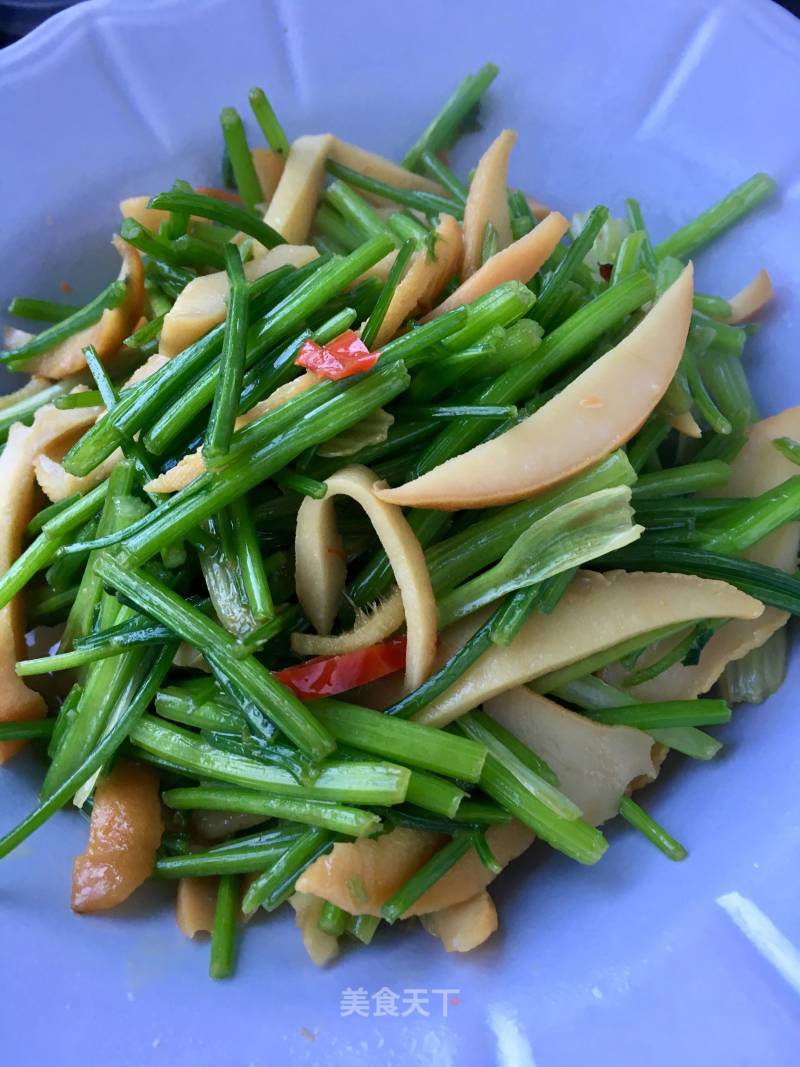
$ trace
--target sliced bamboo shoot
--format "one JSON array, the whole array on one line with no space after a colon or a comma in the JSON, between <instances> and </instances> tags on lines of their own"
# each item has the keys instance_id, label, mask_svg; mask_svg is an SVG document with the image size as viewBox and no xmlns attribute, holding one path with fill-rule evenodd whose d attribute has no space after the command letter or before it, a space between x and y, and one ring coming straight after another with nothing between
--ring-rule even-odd
<instances>
[{"instance_id":1,"label":"sliced bamboo shoot","mask_svg":"<svg viewBox=\"0 0 800 1067\"><path fill-rule=\"evenodd\" d=\"M377 499L374 492L375 476L368 468L353 464L327 479L328 493L322 501L306 496L298 512L295 543L297 596L305 613L320 634L328 634L333 624L346 577L346 560L336 526L333 500L338 495L345 495L359 503L369 518L387 554L401 595L408 633L406 664L406 687L416 689L429 674L436 650L436 604L422 548L400 509Z\"/></svg>"},{"instance_id":2,"label":"sliced bamboo shoot","mask_svg":"<svg viewBox=\"0 0 800 1067\"><path fill-rule=\"evenodd\" d=\"M596 827L616 815L621 797L637 779L653 780L658 772L652 757L653 741L646 733L626 726L607 726L593 722L522 686L508 691L486 703L484 710L542 758L556 774L561 791L580 807L586 820Z\"/></svg>"},{"instance_id":3,"label":"sliced bamboo shoot","mask_svg":"<svg viewBox=\"0 0 800 1067\"><path fill-rule=\"evenodd\" d=\"M637 636L660 628L707 618L759 618L764 605L724 582L677 574L580 571L552 614L532 614L509 648L493 646L458 681L430 704L416 719L429 725L442 726L494 696ZM489 608L455 624L440 635L437 665L452 656L487 617Z\"/></svg>"},{"instance_id":4,"label":"sliced bamboo shoot","mask_svg":"<svg viewBox=\"0 0 800 1067\"><path fill-rule=\"evenodd\" d=\"M400 505L449 510L486 507L515 501L535 494L580 472L630 439L659 402L676 371L685 344L692 308L692 270L691 263L639 324L628 336L604 355L534 414L498 437L444 463L405 485L377 492L381 499Z\"/></svg>"},{"instance_id":5,"label":"sliced bamboo shoot","mask_svg":"<svg viewBox=\"0 0 800 1067\"><path fill-rule=\"evenodd\" d=\"M481 266L444 301L431 311L424 321L432 319L463 304L467 304L507 281L516 281L527 283L542 267L569 228L569 221L558 212L552 212L542 222L521 238L496 253Z\"/></svg>"},{"instance_id":6,"label":"sliced bamboo shoot","mask_svg":"<svg viewBox=\"0 0 800 1067\"><path fill-rule=\"evenodd\" d=\"M197 277L188 283L166 315L163 323L159 347L162 354L172 357L209 331L213 327L225 319L229 286L227 273L223 271ZM316 258L318 253L312 246L290 244L279 246L251 260L244 268L246 279L252 281L287 264L296 267L302 266Z\"/></svg>"},{"instance_id":7,"label":"sliced bamboo shoot","mask_svg":"<svg viewBox=\"0 0 800 1067\"><path fill-rule=\"evenodd\" d=\"M498 928L498 918L495 906L487 890L483 890L470 899L429 914L421 916L421 922L426 931L440 939L447 952L465 952L470 951L485 942Z\"/></svg>"},{"instance_id":8,"label":"sliced bamboo shoot","mask_svg":"<svg viewBox=\"0 0 800 1067\"><path fill-rule=\"evenodd\" d=\"M267 206L271 201L277 188L284 169L285 160L282 154L271 149L263 148L256 148L251 151L252 161L260 184L262 195L261 202Z\"/></svg>"},{"instance_id":9,"label":"sliced bamboo shoot","mask_svg":"<svg viewBox=\"0 0 800 1067\"><path fill-rule=\"evenodd\" d=\"M123 341L134 328L141 317L144 304L144 271L138 251L115 235L112 242L122 258L122 264L118 279L126 282L126 295L119 306L105 310L97 322L68 338L52 349L28 361L25 367L26 371L54 380L59 380L86 368L82 349L93 344L101 361L107 364L121 349Z\"/></svg>"},{"instance_id":10,"label":"sliced bamboo shoot","mask_svg":"<svg viewBox=\"0 0 800 1067\"><path fill-rule=\"evenodd\" d=\"M728 300L732 313L727 320L730 325L748 321L755 317L774 297L774 291L769 274L765 269L761 269L749 284Z\"/></svg>"},{"instance_id":11,"label":"sliced bamboo shoot","mask_svg":"<svg viewBox=\"0 0 800 1067\"><path fill-rule=\"evenodd\" d=\"M702 430L691 412L685 412L678 414L664 413L664 417L673 429L685 436L695 439L700 439L702 436Z\"/></svg>"},{"instance_id":12,"label":"sliced bamboo shoot","mask_svg":"<svg viewBox=\"0 0 800 1067\"><path fill-rule=\"evenodd\" d=\"M130 218L157 234L160 224L169 220L171 214L166 210L147 207L151 197L146 195L126 198L120 202L119 207L123 219Z\"/></svg>"},{"instance_id":13,"label":"sliced bamboo shoot","mask_svg":"<svg viewBox=\"0 0 800 1067\"><path fill-rule=\"evenodd\" d=\"M366 648L386 640L402 626L405 618L402 599L399 590L395 590L376 610L357 618L355 626L348 632L332 636L328 635L304 633L291 633L291 647L296 654L305 656L338 655Z\"/></svg>"},{"instance_id":14,"label":"sliced bamboo shoot","mask_svg":"<svg viewBox=\"0 0 800 1067\"><path fill-rule=\"evenodd\" d=\"M283 236L290 244L300 244L307 240L317 208L325 173L325 164L334 140L331 134L301 136L292 143L279 183L264 216L264 221ZM256 241L254 247L263 248Z\"/></svg>"},{"instance_id":15,"label":"sliced bamboo shoot","mask_svg":"<svg viewBox=\"0 0 800 1067\"><path fill-rule=\"evenodd\" d=\"M298 891L318 896L354 914L380 915L381 906L448 840L441 835L398 827L375 839L362 838L352 842L337 843L331 851L317 859L299 878L296 885ZM470 850L404 914L403 918L435 912L472 898L493 880L494 876L481 862L474 850ZM485 837L498 863L504 866L520 855L533 841L534 835L520 823L514 820L507 824L490 826Z\"/></svg>"},{"instance_id":16,"label":"sliced bamboo shoot","mask_svg":"<svg viewBox=\"0 0 800 1067\"><path fill-rule=\"evenodd\" d=\"M450 215L442 214L437 227L433 255L426 246L415 252L404 276L396 288L372 348L378 348L392 338L407 319L421 310L427 311L446 283L459 270L463 250L460 224Z\"/></svg>"},{"instance_id":17,"label":"sliced bamboo shoot","mask_svg":"<svg viewBox=\"0 0 800 1067\"><path fill-rule=\"evenodd\" d=\"M100 781L95 792L87 850L74 861L72 884L72 909L82 913L108 910L123 902L150 877L163 830L158 775L152 767L117 759L110 774Z\"/></svg>"},{"instance_id":18,"label":"sliced bamboo shoot","mask_svg":"<svg viewBox=\"0 0 800 1067\"><path fill-rule=\"evenodd\" d=\"M512 242L511 224L507 196L507 181L509 157L517 138L515 131L507 129L502 131L480 159L470 186L464 212L464 259L462 277L466 279L481 267L483 245L487 225L491 224L497 237L497 249L501 250Z\"/></svg>"},{"instance_id":19,"label":"sliced bamboo shoot","mask_svg":"<svg viewBox=\"0 0 800 1067\"><path fill-rule=\"evenodd\" d=\"M180 879L178 884L176 906L176 920L179 927L186 937L193 939L199 933L209 933L213 931L217 894L219 881L218 877L190 877Z\"/></svg>"},{"instance_id":20,"label":"sliced bamboo shoot","mask_svg":"<svg viewBox=\"0 0 800 1067\"><path fill-rule=\"evenodd\" d=\"M296 924L301 930L304 946L311 960L319 967L323 966L339 955L339 946L338 939L320 929L318 923L324 901L310 894L296 892L289 898L289 902L295 913Z\"/></svg>"}]
</instances>

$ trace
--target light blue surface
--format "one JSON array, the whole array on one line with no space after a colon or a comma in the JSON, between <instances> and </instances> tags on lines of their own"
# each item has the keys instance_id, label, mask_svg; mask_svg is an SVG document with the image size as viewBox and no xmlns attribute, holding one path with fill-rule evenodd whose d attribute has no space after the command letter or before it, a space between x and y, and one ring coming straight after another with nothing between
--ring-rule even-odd
<instances>
[{"instance_id":1,"label":"light blue surface","mask_svg":"<svg viewBox=\"0 0 800 1067\"><path fill-rule=\"evenodd\" d=\"M217 179L220 106L245 104L250 85L265 84L291 134L328 130L398 158L461 76L491 58L503 68L483 113L485 129L465 140L456 157L465 171L501 125L519 129L510 179L549 204L570 212L601 202L620 212L624 195L637 195L658 238L757 169L777 177L783 197L699 259L699 287L732 294L763 264L777 281L778 299L747 355L766 412L800 400L798 300L800 213L800 24L769 2L551 0L536 3L352 3L197 0L82 4L0 54L0 235L0 295L58 296L57 282L68 279L86 297L116 268L108 241L120 197L159 190L176 178ZM448 956L420 929L396 929L320 973L308 962L289 916L272 916L246 930L237 979L218 985L206 980L207 946L187 943L175 928L168 889L147 889L111 918L76 918L68 908L71 859L83 847L85 823L63 813L0 866L0 1064L69 1067L87 1064L243 1067L281 1064L588 1067L731 1065L793 1067L800 1061L800 998L732 923L715 899L732 889L755 901L793 943L800 946L800 726L797 713L800 667L796 660L783 691L761 708L740 710L724 731L725 754L710 766L675 759L647 797L648 807L692 850L688 862L672 865L625 827L610 827L611 850L596 869L584 869L536 848L495 885L502 930L486 948L464 959ZM458 988L460 1000L443 1019L437 995L429 1017L341 1017L342 989ZM33 761L26 757L0 772L0 810L5 828L33 806L36 783Z\"/></svg>"}]
</instances>

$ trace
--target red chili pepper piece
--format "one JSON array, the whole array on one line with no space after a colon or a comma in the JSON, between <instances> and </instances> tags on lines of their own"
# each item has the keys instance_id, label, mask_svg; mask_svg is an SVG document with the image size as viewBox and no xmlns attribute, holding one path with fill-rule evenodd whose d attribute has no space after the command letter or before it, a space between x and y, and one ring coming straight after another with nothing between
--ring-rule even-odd
<instances>
[{"instance_id":1,"label":"red chili pepper piece","mask_svg":"<svg viewBox=\"0 0 800 1067\"><path fill-rule=\"evenodd\" d=\"M308 699L337 695L401 670L405 666L406 652L406 637L402 636L361 650L334 656L319 657L298 665L275 672L275 677L301 698Z\"/></svg>"},{"instance_id":2,"label":"red chili pepper piece","mask_svg":"<svg viewBox=\"0 0 800 1067\"><path fill-rule=\"evenodd\" d=\"M378 360L380 352L370 352L353 330L348 330L323 346L309 339L302 345L294 363L330 380L339 380L372 369Z\"/></svg>"}]
</instances>

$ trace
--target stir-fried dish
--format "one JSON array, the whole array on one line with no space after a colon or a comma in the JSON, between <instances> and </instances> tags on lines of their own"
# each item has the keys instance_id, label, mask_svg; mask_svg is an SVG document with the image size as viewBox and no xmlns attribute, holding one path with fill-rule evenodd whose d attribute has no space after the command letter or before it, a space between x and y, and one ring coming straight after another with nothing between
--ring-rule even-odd
<instances>
[{"instance_id":1,"label":"stir-fried dish","mask_svg":"<svg viewBox=\"0 0 800 1067\"><path fill-rule=\"evenodd\" d=\"M784 678L787 618L800 610L797 567L800 508L800 407L761 420L746 377L744 347L773 291L764 269L731 298L696 291L691 257L772 194L775 183L760 173L658 243L637 200L568 217L534 200L535 181L509 185L516 133L503 129L467 176L454 173L446 156L498 71L490 65L463 82L399 164L328 134L287 137L262 89L249 94L255 121L268 146L251 148L240 114L224 109L221 187L197 187L178 179L169 191L125 198L115 243L121 273L83 307L19 296L8 309L27 329L8 327L1 361L26 381L0 402L0 763L29 741L47 761L37 809L0 839L4 857L59 809L73 804L89 818L87 848L73 863L72 908L86 914L116 907L151 877L175 885L180 928L211 933L211 975L230 975L242 922L290 903L311 958L322 964L348 943L369 943L383 925L415 917L452 952L479 946L499 925L489 883L536 839L584 865L600 861L608 845L600 826L618 814L674 861L687 852L630 794L656 778L668 753L710 761L722 746L706 728L729 721L731 704L764 700Z\"/></svg>"}]
</instances>

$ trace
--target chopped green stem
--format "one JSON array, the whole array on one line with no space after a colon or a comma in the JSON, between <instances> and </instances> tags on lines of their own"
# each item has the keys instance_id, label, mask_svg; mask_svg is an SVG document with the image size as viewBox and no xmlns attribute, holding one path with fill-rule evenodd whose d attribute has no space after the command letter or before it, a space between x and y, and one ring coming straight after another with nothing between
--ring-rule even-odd
<instances>
[{"instance_id":1,"label":"chopped green stem","mask_svg":"<svg viewBox=\"0 0 800 1067\"><path fill-rule=\"evenodd\" d=\"M627 451L629 460L633 468L638 474L655 454L660 446L666 439L670 431L670 425L659 415L654 413L628 447Z\"/></svg>"},{"instance_id":2,"label":"chopped green stem","mask_svg":"<svg viewBox=\"0 0 800 1067\"><path fill-rule=\"evenodd\" d=\"M334 339L351 326L359 316L356 308L344 307L313 332L313 339L318 343L323 345Z\"/></svg>"},{"instance_id":3,"label":"chopped green stem","mask_svg":"<svg viewBox=\"0 0 800 1067\"><path fill-rule=\"evenodd\" d=\"M438 155L426 148L419 157L419 169L443 186L453 198L463 205L466 201L468 190L464 184Z\"/></svg>"},{"instance_id":4,"label":"chopped green stem","mask_svg":"<svg viewBox=\"0 0 800 1067\"><path fill-rule=\"evenodd\" d=\"M759 420L759 412L750 388L742 361L739 357L726 352L715 344L705 353L703 372L704 382L719 408L732 424L738 428L755 421Z\"/></svg>"},{"instance_id":5,"label":"chopped green stem","mask_svg":"<svg viewBox=\"0 0 800 1067\"><path fill-rule=\"evenodd\" d=\"M646 233L642 230L634 230L623 239L615 260L610 283L613 287L636 270L640 265L644 265L644 258L643 247L648 239Z\"/></svg>"},{"instance_id":6,"label":"chopped green stem","mask_svg":"<svg viewBox=\"0 0 800 1067\"><path fill-rule=\"evenodd\" d=\"M465 799L459 806L457 813L453 817L455 821L476 825L506 824L511 821L511 815L502 808L488 800L481 800Z\"/></svg>"},{"instance_id":7,"label":"chopped green stem","mask_svg":"<svg viewBox=\"0 0 800 1067\"><path fill-rule=\"evenodd\" d=\"M660 499L667 496L690 494L708 489L725 485L730 477L731 470L729 465L719 460L689 464L662 471L658 471L640 476L632 490L634 501L652 498Z\"/></svg>"},{"instance_id":8,"label":"chopped green stem","mask_svg":"<svg viewBox=\"0 0 800 1067\"><path fill-rule=\"evenodd\" d=\"M123 343L130 348L139 348L156 339L161 333L166 312L164 312L155 317L126 338Z\"/></svg>"},{"instance_id":9,"label":"chopped green stem","mask_svg":"<svg viewBox=\"0 0 800 1067\"><path fill-rule=\"evenodd\" d=\"M172 249L179 263L187 267L197 270L203 270L212 268L216 271L225 270L225 263L224 248L190 235L186 234L175 239L172 243ZM237 255L241 259L241 254L237 250Z\"/></svg>"},{"instance_id":10,"label":"chopped green stem","mask_svg":"<svg viewBox=\"0 0 800 1067\"><path fill-rule=\"evenodd\" d=\"M609 214L607 207L598 206L591 211L580 233L569 246L566 254L544 285L538 299L533 314L535 319L546 329L551 326L566 285L572 278L577 267L583 262L584 258L591 249L597 236L608 218Z\"/></svg>"},{"instance_id":11,"label":"chopped green stem","mask_svg":"<svg viewBox=\"0 0 800 1067\"><path fill-rule=\"evenodd\" d=\"M348 919L348 932L357 940L366 945L370 944L381 921L380 917L369 915L351 915Z\"/></svg>"},{"instance_id":12,"label":"chopped green stem","mask_svg":"<svg viewBox=\"0 0 800 1067\"><path fill-rule=\"evenodd\" d=\"M732 316L732 310L730 304L721 297L699 293L695 293L693 299L693 305L695 309L705 315L725 322Z\"/></svg>"},{"instance_id":13,"label":"chopped green stem","mask_svg":"<svg viewBox=\"0 0 800 1067\"><path fill-rule=\"evenodd\" d=\"M752 650L745 656L728 664L719 684L721 696L731 704L744 702L756 704L761 703L781 686L785 676L787 663L787 636L786 627L781 627L761 646Z\"/></svg>"},{"instance_id":14,"label":"chopped green stem","mask_svg":"<svg viewBox=\"0 0 800 1067\"><path fill-rule=\"evenodd\" d=\"M430 216L447 213L460 220L463 216L463 206L459 201L433 193L393 186L380 180L361 173L329 158L325 166L330 174L354 187L402 205Z\"/></svg>"},{"instance_id":15,"label":"chopped green stem","mask_svg":"<svg viewBox=\"0 0 800 1067\"><path fill-rule=\"evenodd\" d=\"M233 501L230 506L230 511L234 536L236 556L247 602L254 619L259 623L274 617L274 607L263 559L259 545L251 508L245 495Z\"/></svg>"},{"instance_id":16,"label":"chopped green stem","mask_svg":"<svg viewBox=\"0 0 800 1067\"><path fill-rule=\"evenodd\" d=\"M569 822L580 820L581 809L557 789L552 780L555 776L550 768L529 749L516 741L512 747L508 745L508 731L480 712L470 712L457 720L457 727L460 732L476 740L481 740L488 750L480 785L489 795L493 795L487 785L492 783L494 763L500 762L513 776L518 783L551 815L562 821Z\"/></svg>"},{"instance_id":17,"label":"chopped green stem","mask_svg":"<svg viewBox=\"0 0 800 1067\"><path fill-rule=\"evenodd\" d=\"M676 663L683 661L694 645L700 631L704 628L706 624L702 623L696 627L692 628L688 634L663 655L650 665L628 673L622 683L625 688L633 688L658 676Z\"/></svg>"},{"instance_id":18,"label":"chopped green stem","mask_svg":"<svg viewBox=\"0 0 800 1067\"><path fill-rule=\"evenodd\" d=\"M401 241L413 240L417 244L429 237L429 232L424 223L417 217L410 214L408 210L404 209L390 214L386 220L389 230Z\"/></svg>"},{"instance_id":19,"label":"chopped green stem","mask_svg":"<svg viewBox=\"0 0 800 1067\"><path fill-rule=\"evenodd\" d=\"M327 493L327 488L326 484L299 472L287 468L274 474L273 479L281 488L295 492L317 499L323 499Z\"/></svg>"},{"instance_id":20,"label":"chopped green stem","mask_svg":"<svg viewBox=\"0 0 800 1067\"><path fill-rule=\"evenodd\" d=\"M138 646L118 656L91 665L87 673L82 694L74 715L55 753L45 776L41 794L45 796L57 789L74 770L83 763L110 724L125 713L125 709L136 695L143 665L146 661L148 650ZM105 597L100 606L100 620L103 625L115 617L130 615L130 609L119 607L111 597Z\"/></svg>"},{"instance_id":21,"label":"chopped green stem","mask_svg":"<svg viewBox=\"0 0 800 1067\"><path fill-rule=\"evenodd\" d=\"M230 977L234 970L235 946L235 934L240 902L240 878L234 874L225 874L220 877L218 886L211 942L209 972L210 977L218 980Z\"/></svg>"},{"instance_id":22,"label":"chopped green stem","mask_svg":"<svg viewBox=\"0 0 800 1067\"><path fill-rule=\"evenodd\" d=\"M460 83L439 112L428 125L420 137L406 154L402 162L403 166L411 170L418 170L423 152L434 154L449 147L458 135L466 120L478 105L487 89L499 72L499 68L490 63L480 69L477 74L468 76Z\"/></svg>"},{"instance_id":23,"label":"chopped green stem","mask_svg":"<svg viewBox=\"0 0 800 1067\"><path fill-rule=\"evenodd\" d=\"M606 725L625 725L648 731L652 729L689 726L706 726L730 722L731 710L724 700L702 699L681 701L666 701L655 703L641 703L586 712L587 716Z\"/></svg>"},{"instance_id":24,"label":"chopped green stem","mask_svg":"<svg viewBox=\"0 0 800 1067\"><path fill-rule=\"evenodd\" d=\"M542 587L542 582L535 582L530 585L519 589L509 597L501 609L493 618L493 623L491 635L491 642L502 647L509 646L530 615L537 609Z\"/></svg>"},{"instance_id":25,"label":"chopped green stem","mask_svg":"<svg viewBox=\"0 0 800 1067\"><path fill-rule=\"evenodd\" d=\"M552 786L557 788L559 784L557 776L550 766L536 753L491 716L479 710L470 713L471 721L479 726L484 735L494 738L496 743L495 754L502 757L504 748L511 752L514 757L531 772ZM463 809L458 809L465 818L469 808Z\"/></svg>"},{"instance_id":26,"label":"chopped green stem","mask_svg":"<svg viewBox=\"0 0 800 1067\"><path fill-rule=\"evenodd\" d=\"M536 220L526 196L521 190L508 190L508 201L511 214L511 229L514 240L518 240L536 227Z\"/></svg>"},{"instance_id":27,"label":"chopped green stem","mask_svg":"<svg viewBox=\"0 0 800 1067\"><path fill-rule=\"evenodd\" d=\"M739 221L775 191L775 181L764 173L757 173L737 187L715 204L656 246L655 255L659 260L669 255L686 258L715 239Z\"/></svg>"},{"instance_id":28,"label":"chopped green stem","mask_svg":"<svg viewBox=\"0 0 800 1067\"><path fill-rule=\"evenodd\" d=\"M410 719L456 682L486 651L492 644L492 631L497 617L503 606L502 604L453 656L415 690L404 697L386 710L386 715L404 719Z\"/></svg>"},{"instance_id":29,"label":"chopped green stem","mask_svg":"<svg viewBox=\"0 0 800 1067\"><path fill-rule=\"evenodd\" d=\"M674 861L680 861L686 858L688 854L686 849L637 804L629 797L623 797L620 802L619 814L632 826L638 830L663 852L668 858Z\"/></svg>"},{"instance_id":30,"label":"chopped green stem","mask_svg":"<svg viewBox=\"0 0 800 1067\"><path fill-rule=\"evenodd\" d=\"M789 437L782 437L773 440L773 446L782 454L794 463L800 465L800 443Z\"/></svg>"},{"instance_id":31,"label":"chopped green stem","mask_svg":"<svg viewBox=\"0 0 800 1067\"><path fill-rule=\"evenodd\" d=\"M373 206L348 184L340 180L336 180L328 188L325 194L324 203L338 211L347 225L355 229L365 240L383 236L390 238L395 246L400 243Z\"/></svg>"},{"instance_id":32,"label":"chopped green stem","mask_svg":"<svg viewBox=\"0 0 800 1067\"><path fill-rule=\"evenodd\" d=\"M455 818L466 796L466 792L447 779L415 769L411 773L406 794L406 802L423 809L448 818Z\"/></svg>"},{"instance_id":33,"label":"chopped green stem","mask_svg":"<svg viewBox=\"0 0 800 1067\"><path fill-rule=\"evenodd\" d=\"M479 781L486 752L482 745L449 736L436 729L417 723L401 721L411 716L403 714L401 718L390 718L395 710L390 708L387 714L337 700L317 699L309 706L337 742L410 766L470 782Z\"/></svg>"},{"instance_id":34,"label":"chopped green stem","mask_svg":"<svg viewBox=\"0 0 800 1067\"><path fill-rule=\"evenodd\" d=\"M63 670L80 668L96 661L119 655L124 651L137 646L152 646L171 637L172 631L161 625L150 623L141 616L135 616L126 622L75 641L72 651L31 659L18 661L15 672L22 677L57 672ZM70 590L70 594L74 601L74 591Z\"/></svg>"},{"instance_id":35,"label":"chopped green stem","mask_svg":"<svg viewBox=\"0 0 800 1067\"><path fill-rule=\"evenodd\" d=\"M49 738L52 734L55 724L55 719L50 718L41 720L13 722L0 722L0 742Z\"/></svg>"},{"instance_id":36,"label":"chopped green stem","mask_svg":"<svg viewBox=\"0 0 800 1067\"><path fill-rule=\"evenodd\" d=\"M401 917L417 900L449 871L473 847L473 835L467 831L462 831L455 836L409 878L407 882L391 896L381 908L382 917L391 924Z\"/></svg>"},{"instance_id":37,"label":"chopped green stem","mask_svg":"<svg viewBox=\"0 0 800 1067\"><path fill-rule=\"evenodd\" d=\"M503 867L495 857L486 839L485 830L475 830L472 835L472 840L473 846L483 866L494 875L498 874L502 871Z\"/></svg>"},{"instance_id":38,"label":"chopped green stem","mask_svg":"<svg viewBox=\"0 0 800 1067\"><path fill-rule=\"evenodd\" d=\"M520 319L531 309L535 301L534 295L524 284L514 281L503 283L467 305L467 318L463 327L442 340L443 347L450 352L461 351L482 339L489 330L496 326L506 327Z\"/></svg>"},{"instance_id":39,"label":"chopped green stem","mask_svg":"<svg viewBox=\"0 0 800 1067\"><path fill-rule=\"evenodd\" d=\"M625 200L628 222L632 231L640 231L646 235L641 247L642 265L650 274L654 275L657 268L656 258L653 248L638 200L631 198Z\"/></svg>"},{"instance_id":40,"label":"chopped green stem","mask_svg":"<svg viewBox=\"0 0 800 1067\"><path fill-rule=\"evenodd\" d=\"M394 294L415 249L415 241L408 240L403 243L396 256L377 301L370 315L361 332L361 341L371 350L377 337Z\"/></svg>"},{"instance_id":41,"label":"chopped green stem","mask_svg":"<svg viewBox=\"0 0 800 1067\"><path fill-rule=\"evenodd\" d=\"M289 845L298 838L305 828L299 824L291 829L280 826L246 838L232 839L223 845L204 852L191 852L179 855L163 856L157 859L153 871L153 877L161 879L214 876L226 874L244 874L262 871L276 861Z\"/></svg>"},{"instance_id":42,"label":"chopped green stem","mask_svg":"<svg viewBox=\"0 0 800 1067\"><path fill-rule=\"evenodd\" d=\"M326 801L303 799L227 787L220 788L200 787L167 790L163 795L164 804L175 810L207 810L262 815L266 818L278 818L328 829L352 837L368 836L380 827L380 818L371 812Z\"/></svg>"},{"instance_id":43,"label":"chopped green stem","mask_svg":"<svg viewBox=\"0 0 800 1067\"><path fill-rule=\"evenodd\" d=\"M220 122L227 152L238 192L245 206L252 211L263 199L261 187L253 162L247 138L241 118L235 108L225 107L220 114Z\"/></svg>"},{"instance_id":44,"label":"chopped green stem","mask_svg":"<svg viewBox=\"0 0 800 1067\"><path fill-rule=\"evenodd\" d=\"M192 271L185 269L182 259L175 251L171 242L159 234L154 233L143 224L132 218L128 217L123 220L120 226L120 235L124 240L153 261L166 266L170 269L172 279L184 286L194 277Z\"/></svg>"},{"instance_id":45,"label":"chopped green stem","mask_svg":"<svg viewBox=\"0 0 800 1067\"><path fill-rule=\"evenodd\" d=\"M287 157L290 149L289 142L285 132L279 121L271 104L263 89L257 87L250 90L248 98L255 117L271 149Z\"/></svg>"},{"instance_id":46,"label":"chopped green stem","mask_svg":"<svg viewBox=\"0 0 800 1067\"><path fill-rule=\"evenodd\" d=\"M297 880L303 872L314 860L329 850L335 838L329 831L314 828L310 828L304 835L291 844L278 861L250 885L242 901L242 908L245 914L251 914L260 906L272 912L290 896Z\"/></svg>"},{"instance_id":47,"label":"chopped green stem","mask_svg":"<svg viewBox=\"0 0 800 1067\"><path fill-rule=\"evenodd\" d=\"M14 297L7 308L10 315L35 321L53 323L59 323L81 309L78 306L26 297Z\"/></svg>"},{"instance_id":48,"label":"chopped green stem","mask_svg":"<svg viewBox=\"0 0 800 1067\"><path fill-rule=\"evenodd\" d=\"M355 249L360 242L359 235L334 207L323 201L318 208L314 221L314 233L332 244L336 251L349 252Z\"/></svg>"},{"instance_id":49,"label":"chopped green stem","mask_svg":"<svg viewBox=\"0 0 800 1067\"><path fill-rule=\"evenodd\" d=\"M328 901L325 901L320 911L318 922L319 929L330 936L337 937L341 936L346 931L348 923L349 915L345 910L335 905Z\"/></svg>"},{"instance_id":50,"label":"chopped green stem","mask_svg":"<svg viewBox=\"0 0 800 1067\"><path fill-rule=\"evenodd\" d=\"M274 617L266 621L238 642L234 652L237 657L251 655L282 633L296 629L304 620L302 609L297 605L278 607Z\"/></svg>"},{"instance_id":51,"label":"chopped green stem","mask_svg":"<svg viewBox=\"0 0 800 1067\"><path fill-rule=\"evenodd\" d=\"M499 419L516 418L518 414L517 406L508 405L450 404L448 405L414 406L406 406L398 410L404 420L413 421L419 421L439 419L486 418Z\"/></svg>"},{"instance_id":52,"label":"chopped green stem","mask_svg":"<svg viewBox=\"0 0 800 1067\"><path fill-rule=\"evenodd\" d=\"M217 384L207 430L203 454L206 465L212 472L217 471L228 457L242 386L246 356L246 343L248 323L248 292L241 259L238 251L232 244L225 247L225 263L229 284L229 293L226 322Z\"/></svg>"},{"instance_id":53,"label":"chopped green stem","mask_svg":"<svg viewBox=\"0 0 800 1067\"><path fill-rule=\"evenodd\" d=\"M126 297L127 287L125 281L114 281L85 306L42 331L18 348L0 353L0 362L4 362L13 370L21 369L26 361L50 350L99 320L105 310L118 307Z\"/></svg>"},{"instance_id":54,"label":"chopped green stem","mask_svg":"<svg viewBox=\"0 0 800 1067\"><path fill-rule=\"evenodd\" d=\"M212 220L241 231L259 242L269 249L285 243L285 239L275 230L246 208L215 198L196 193L170 191L159 194L151 199L147 206L164 210L183 212Z\"/></svg>"},{"instance_id":55,"label":"chopped green stem","mask_svg":"<svg viewBox=\"0 0 800 1067\"><path fill-rule=\"evenodd\" d=\"M697 531L696 540L710 551L734 554L740 553L755 544L774 530L797 518L800 513L800 475L795 475L750 501L736 504L716 518L709 518Z\"/></svg>"}]
</instances>

